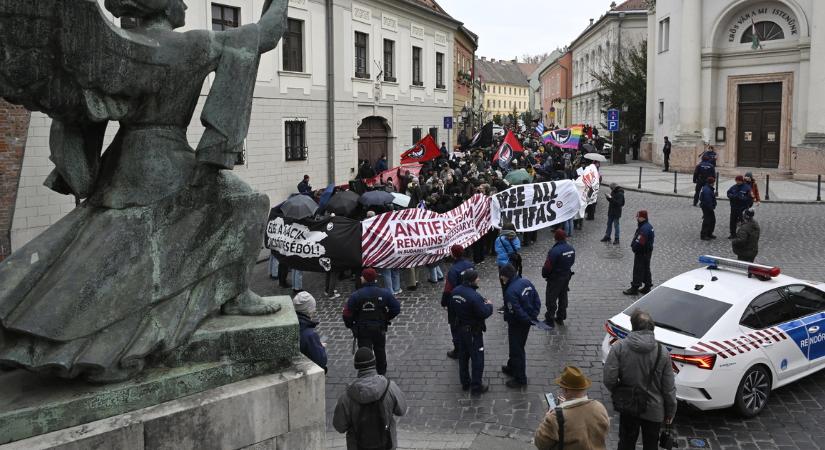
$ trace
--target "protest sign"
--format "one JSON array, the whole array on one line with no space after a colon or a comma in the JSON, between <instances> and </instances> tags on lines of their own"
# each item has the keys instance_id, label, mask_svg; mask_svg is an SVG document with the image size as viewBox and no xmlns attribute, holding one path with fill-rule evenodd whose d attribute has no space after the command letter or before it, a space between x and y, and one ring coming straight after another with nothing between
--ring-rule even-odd
<instances>
[{"instance_id":1,"label":"protest sign","mask_svg":"<svg viewBox=\"0 0 825 450\"><path fill-rule=\"evenodd\" d=\"M325 272L359 268L361 264L361 222L343 217L329 217L319 220L304 219L299 221L281 216L271 215L266 228L266 247L275 252L279 261L294 269L315 272Z\"/></svg>"},{"instance_id":2,"label":"protest sign","mask_svg":"<svg viewBox=\"0 0 825 450\"><path fill-rule=\"evenodd\" d=\"M599 185L600 176L597 168L595 164L589 164L580 175L575 182L581 198L581 205L580 214L583 218L585 214L585 208L589 205L596 203L598 199Z\"/></svg>"},{"instance_id":3,"label":"protest sign","mask_svg":"<svg viewBox=\"0 0 825 450\"><path fill-rule=\"evenodd\" d=\"M518 232L532 231L547 227L573 218L580 209L580 195L572 179L523 185L512 187L493 196L491 203L491 222L494 227L499 228L505 223L510 222L514 224Z\"/></svg>"},{"instance_id":4,"label":"protest sign","mask_svg":"<svg viewBox=\"0 0 825 450\"><path fill-rule=\"evenodd\" d=\"M439 214L429 210L414 208L382 214L362 222L362 241L363 263L364 267L395 268L415 267L439 261L449 254L451 245L460 245L465 248L477 240L490 229L490 199L480 194L476 194L458 207L443 214Z\"/></svg>"}]
</instances>

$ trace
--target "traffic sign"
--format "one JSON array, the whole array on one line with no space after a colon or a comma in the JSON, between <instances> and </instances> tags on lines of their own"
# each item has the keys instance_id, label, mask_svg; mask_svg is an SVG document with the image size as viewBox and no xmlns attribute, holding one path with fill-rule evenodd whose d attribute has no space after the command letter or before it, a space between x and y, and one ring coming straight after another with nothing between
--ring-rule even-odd
<instances>
[{"instance_id":1,"label":"traffic sign","mask_svg":"<svg viewBox=\"0 0 825 450\"><path fill-rule=\"evenodd\" d=\"M615 132L619 131L619 121L617 120L608 120L607 123L608 128L607 131L611 132Z\"/></svg>"},{"instance_id":2,"label":"traffic sign","mask_svg":"<svg viewBox=\"0 0 825 450\"><path fill-rule=\"evenodd\" d=\"M449 130L453 128L453 117L449 116L443 118L443 122L444 128L445 129Z\"/></svg>"},{"instance_id":3,"label":"traffic sign","mask_svg":"<svg viewBox=\"0 0 825 450\"><path fill-rule=\"evenodd\" d=\"M614 121L618 122L620 119L620 113L618 109L609 109L607 112L607 120L610 121Z\"/></svg>"}]
</instances>

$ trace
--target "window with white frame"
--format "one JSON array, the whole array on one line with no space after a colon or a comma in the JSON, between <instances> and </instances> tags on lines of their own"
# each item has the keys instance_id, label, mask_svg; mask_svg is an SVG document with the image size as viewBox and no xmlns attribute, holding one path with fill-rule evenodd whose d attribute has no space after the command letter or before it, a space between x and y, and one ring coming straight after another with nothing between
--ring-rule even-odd
<instances>
[{"instance_id":1,"label":"window with white frame","mask_svg":"<svg viewBox=\"0 0 825 450\"><path fill-rule=\"evenodd\" d=\"M368 41L369 35L361 32L355 32L355 41L354 45L355 49L355 77L360 78L369 79L370 75L368 71Z\"/></svg>"},{"instance_id":2,"label":"window with white frame","mask_svg":"<svg viewBox=\"0 0 825 450\"><path fill-rule=\"evenodd\" d=\"M665 18L660 21L659 24L658 47L658 51L661 53L669 50L669 36L670 22L670 18Z\"/></svg>"},{"instance_id":3,"label":"window with white frame","mask_svg":"<svg viewBox=\"0 0 825 450\"><path fill-rule=\"evenodd\" d=\"M289 120L284 122L285 148L285 161L299 161L306 160L308 156L308 149L306 139L306 120Z\"/></svg>"},{"instance_id":4,"label":"window with white frame","mask_svg":"<svg viewBox=\"0 0 825 450\"><path fill-rule=\"evenodd\" d=\"M303 35L304 21L290 18L287 21L287 29L283 37L283 71L303 72Z\"/></svg>"}]
</instances>

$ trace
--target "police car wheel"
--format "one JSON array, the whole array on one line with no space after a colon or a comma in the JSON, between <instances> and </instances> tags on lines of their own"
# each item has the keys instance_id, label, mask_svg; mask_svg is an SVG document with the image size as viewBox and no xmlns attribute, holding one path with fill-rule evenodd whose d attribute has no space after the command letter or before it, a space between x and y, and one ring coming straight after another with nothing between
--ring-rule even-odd
<instances>
[{"instance_id":1,"label":"police car wheel","mask_svg":"<svg viewBox=\"0 0 825 450\"><path fill-rule=\"evenodd\" d=\"M771 375L767 369L760 364L749 369L745 374L739 384L737 391L735 402L735 407L740 414L746 417L752 417L758 415L766 405L771 391Z\"/></svg>"}]
</instances>

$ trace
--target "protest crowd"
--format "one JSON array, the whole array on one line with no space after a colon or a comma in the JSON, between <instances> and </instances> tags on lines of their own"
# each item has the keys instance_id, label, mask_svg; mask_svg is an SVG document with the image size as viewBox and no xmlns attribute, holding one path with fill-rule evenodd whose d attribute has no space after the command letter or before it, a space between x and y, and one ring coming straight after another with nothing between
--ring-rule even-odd
<instances>
[{"instance_id":1,"label":"protest crowd","mask_svg":"<svg viewBox=\"0 0 825 450\"><path fill-rule=\"evenodd\" d=\"M501 371L509 377L507 388L519 389L527 384L525 345L531 328L549 330L565 324L570 279L574 276L576 251L568 240L594 216L601 178L598 172L603 142L595 128L583 125L561 130L538 123L534 128L504 129L503 135L494 135L491 122L470 137L462 134L452 152L428 135L401 156L401 166L389 168L386 155L375 161L361 161L356 177L346 185L314 189L309 176L304 176L293 195L271 210L264 244L271 250L269 274L283 288L291 287L300 321L302 353L326 370L326 353L314 329L315 299L303 289L303 271L326 273L325 296L330 300L342 297L336 288L338 280L355 280L355 291L342 302L342 320L353 333L353 352L359 377L342 396L335 411L335 429L347 435L348 448L372 447L395 448L394 415L403 415L405 400L399 388L384 378L387 371L387 330L403 306L396 297L405 290L416 290L421 282L444 283L441 302L454 344L447 357L458 360L458 377L464 390L480 396L490 388L483 383L485 322L497 309L507 324L509 355ZM615 410L621 411L620 448L633 448L640 433L646 450L656 443L661 425L667 427L675 413L675 391L671 366L651 350L653 320L648 314L640 310L634 316L632 339L628 339L627 361L611 359L605 369L605 383L612 388L630 380L647 387L657 406L648 410L633 410L620 403L620 388L613 392ZM561 441L569 448L604 448L609 422L604 406L586 398L590 380L571 365L555 380L563 392L535 434L537 448L554 448ZM739 259L754 261L760 232L751 207L759 199L754 179L747 173L727 193L731 206L730 239ZM634 254L632 281L626 295L645 294L653 287L650 266L655 236L646 210L635 212L638 226L629 242ZM715 153L711 147L696 167L694 206L701 206L703 219L700 239L715 239ZM551 227L553 240L543 265L545 314L540 318L542 296L533 281L522 277L521 248L537 244L537 230ZM623 188L611 183L607 196L607 226L602 242L620 244L619 220L625 200ZM502 301L495 303L479 294L477 266L492 261L498 269ZM365 433L369 422L380 432ZM353 413L356 402L365 413ZM380 410L370 410L375 405L386 405Z\"/></svg>"}]
</instances>

